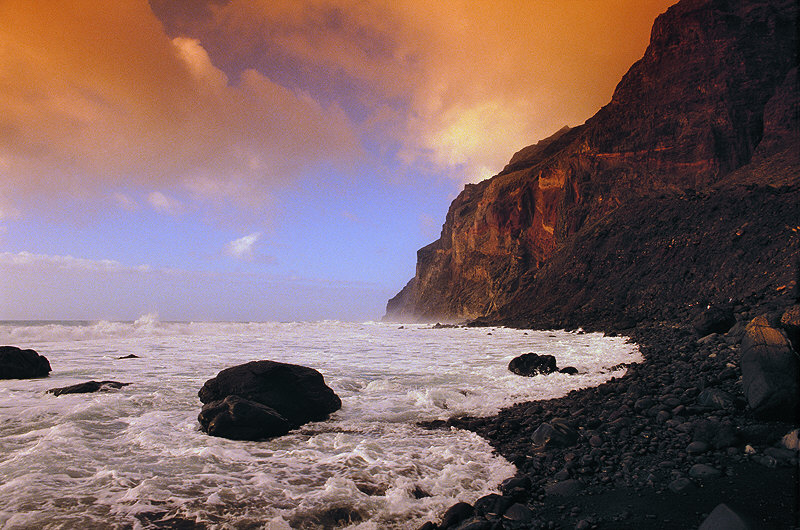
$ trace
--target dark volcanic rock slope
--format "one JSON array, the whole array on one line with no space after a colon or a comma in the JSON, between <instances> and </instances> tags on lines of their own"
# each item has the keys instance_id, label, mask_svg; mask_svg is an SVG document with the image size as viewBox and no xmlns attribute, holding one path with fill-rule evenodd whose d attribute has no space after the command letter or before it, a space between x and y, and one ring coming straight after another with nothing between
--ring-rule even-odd
<instances>
[{"instance_id":1,"label":"dark volcanic rock slope","mask_svg":"<svg viewBox=\"0 0 800 530\"><path fill-rule=\"evenodd\" d=\"M518 152L498 176L466 188L451 205L440 239L419 251L416 275L387 306L387 319L461 320L485 317L495 320L584 324L613 314L618 320L621 306L632 319L660 316L665 296L676 308L725 298L734 284L743 296L761 294L791 281L791 264L798 251L800 164L797 119L798 115L796 1L684 0L657 18L646 53L621 80L610 103L580 127L561 130L552 137Z\"/></svg>"}]
</instances>

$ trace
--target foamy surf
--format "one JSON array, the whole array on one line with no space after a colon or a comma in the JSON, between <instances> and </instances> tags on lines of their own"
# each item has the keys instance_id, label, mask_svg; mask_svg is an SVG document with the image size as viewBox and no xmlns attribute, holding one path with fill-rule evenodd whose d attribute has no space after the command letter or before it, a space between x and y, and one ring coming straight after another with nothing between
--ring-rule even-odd
<instances>
[{"instance_id":1,"label":"foamy surf","mask_svg":"<svg viewBox=\"0 0 800 530\"><path fill-rule=\"evenodd\" d=\"M33 348L48 357L54 370L48 379L0 382L0 526L11 528L145 528L158 526L158 521L187 520L214 527L314 528L324 526L363 528L414 528L460 499L470 502L488 493L516 470L477 435L463 431L429 431L416 426L416 422L464 414L487 415L515 402L553 397L621 375L612 366L642 360L635 346L603 335L497 329L439 329L371 323L162 323L150 316L131 323L0 323L0 343ZM199 431L196 417L201 405L196 394L202 383L223 368L258 358L303 364L319 369L344 404L328 421L306 425L284 437L261 442L242 442L209 437ZM512 357L528 351L555 354L560 366L576 366L581 375L554 374L523 379L505 368ZM98 394L51 396L45 390L91 379L110 379L133 383L121 390ZM133 352L138 359L117 359Z\"/></svg>"}]
</instances>

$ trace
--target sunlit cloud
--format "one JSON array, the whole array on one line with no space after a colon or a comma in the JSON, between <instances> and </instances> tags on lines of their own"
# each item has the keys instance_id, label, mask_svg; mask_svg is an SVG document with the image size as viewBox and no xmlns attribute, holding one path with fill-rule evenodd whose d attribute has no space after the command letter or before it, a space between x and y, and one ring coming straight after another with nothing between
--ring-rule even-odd
<instances>
[{"instance_id":1,"label":"sunlit cloud","mask_svg":"<svg viewBox=\"0 0 800 530\"><path fill-rule=\"evenodd\" d=\"M254 246L261 236L261 233L255 232L232 241L226 246L226 252L228 255L238 259L251 260L254 256Z\"/></svg>"},{"instance_id":2,"label":"sunlit cloud","mask_svg":"<svg viewBox=\"0 0 800 530\"><path fill-rule=\"evenodd\" d=\"M127 195L123 193L119 192L112 193L112 199L118 206L127 211L132 211L137 210L139 206L137 202Z\"/></svg>"},{"instance_id":3,"label":"sunlit cloud","mask_svg":"<svg viewBox=\"0 0 800 530\"><path fill-rule=\"evenodd\" d=\"M170 215L178 215L184 211L184 205L178 200L168 196L158 191L152 191L147 198L148 202L156 211Z\"/></svg>"},{"instance_id":4,"label":"sunlit cloud","mask_svg":"<svg viewBox=\"0 0 800 530\"><path fill-rule=\"evenodd\" d=\"M359 141L345 112L336 103L319 103L300 89L283 87L255 70L246 70L234 83L212 63L200 40L187 37L169 38L145 0L126 1L109 10L106 4L85 0L66 3L11 0L0 3L0 19L15 21L0 27L0 83L4 88L0 108L0 194L10 197L50 196L93 197L123 187L190 188L196 181L213 180L232 190L271 189L307 176L319 167L348 163L361 156Z\"/></svg>"}]
</instances>

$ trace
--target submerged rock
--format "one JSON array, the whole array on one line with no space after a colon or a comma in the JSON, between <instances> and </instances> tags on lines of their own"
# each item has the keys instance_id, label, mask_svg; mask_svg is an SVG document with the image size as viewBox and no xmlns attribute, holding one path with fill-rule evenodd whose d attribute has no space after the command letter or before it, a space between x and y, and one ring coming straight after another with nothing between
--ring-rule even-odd
<instances>
[{"instance_id":1,"label":"submerged rock","mask_svg":"<svg viewBox=\"0 0 800 530\"><path fill-rule=\"evenodd\" d=\"M555 357L551 355L541 355L534 353L525 353L513 359L509 362L508 369L513 373L524 376L534 376L540 374L548 374L558 371Z\"/></svg>"},{"instance_id":2,"label":"submerged rock","mask_svg":"<svg viewBox=\"0 0 800 530\"><path fill-rule=\"evenodd\" d=\"M46 377L51 371L51 367L46 357L39 355L36 351L29 349L24 350L13 346L0 346L0 379L24 379Z\"/></svg>"},{"instance_id":3,"label":"submerged rock","mask_svg":"<svg viewBox=\"0 0 800 530\"><path fill-rule=\"evenodd\" d=\"M204 405L198 418L203 431L212 435L235 439L256 440L285 434L291 429L312 421L322 421L341 407L341 400L325 383L322 375L314 369L297 365L264 360L255 361L225 369L204 384L197 394Z\"/></svg>"},{"instance_id":4,"label":"submerged rock","mask_svg":"<svg viewBox=\"0 0 800 530\"><path fill-rule=\"evenodd\" d=\"M65 387L50 389L46 392L59 396L63 394L88 393L96 392L103 390L118 389L131 384L114 381L92 381L77 384Z\"/></svg>"}]
</instances>

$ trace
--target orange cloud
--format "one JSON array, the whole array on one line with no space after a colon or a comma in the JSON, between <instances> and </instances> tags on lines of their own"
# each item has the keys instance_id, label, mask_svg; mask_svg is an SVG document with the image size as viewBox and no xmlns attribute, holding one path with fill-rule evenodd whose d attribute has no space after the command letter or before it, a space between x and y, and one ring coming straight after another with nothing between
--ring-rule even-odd
<instances>
[{"instance_id":1,"label":"orange cloud","mask_svg":"<svg viewBox=\"0 0 800 530\"><path fill-rule=\"evenodd\" d=\"M333 164L343 167L362 155L362 145L369 145L375 158L395 155L394 163L448 174L463 181L477 180L499 171L513 152L567 125L580 124L610 99L613 88L630 65L643 54L654 17L675 0L595 0L467 2L463 0L418 1L264 0L197 1L131 0L109 3L96 0L42 1L6 0L0 4L0 19L15 21L0 28L0 204L12 212L14 196L40 193L86 195L117 192L124 186L143 190L183 188L200 197L232 197L252 203L268 202L270 190Z\"/></svg>"},{"instance_id":2,"label":"orange cloud","mask_svg":"<svg viewBox=\"0 0 800 530\"><path fill-rule=\"evenodd\" d=\"M0 26L0 84L3 88L0 110L0 197L43 192L89 194L126 184L168 188L178 186L236 194L238 190L279 185L324 163L335 164L359 156L359 144L347 115L335 104L323 106L300 91L284 88L256 71L247 70L234 85L211 61L199 41L189 38L169 38L145 0L108 3L88 0L70 2L9 0L0 4L0 19L15 22ZM212 188L202 183L209 180L226 183Z\"/></svg>"},{"instance_id":3,"label":"orange cloud","mask_svg":"<svg viewBox=\"0 0 800 530\"><path fill-rule=\"evenodd\" d=\"M204 36L228 71L234 72L245 64L256 64L268 75L281 77L289 86L299 86L322 100L346 101L362 115L362 135L383 135L386 142L400 143L399 159L438 171L449 171L466 181L482 178L501 169L514 151L565 126L580 124L610 99L614 87L629 66L643 54L654 18L676 0L597 0L468 2L461 0L383 2L376 0L355 3L338 0L231 0L221 5L212 4L193 27L190 17L169 2L153 0L169 28Z\"/></svg>"}]
</instances>

